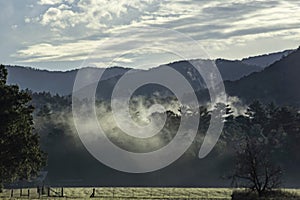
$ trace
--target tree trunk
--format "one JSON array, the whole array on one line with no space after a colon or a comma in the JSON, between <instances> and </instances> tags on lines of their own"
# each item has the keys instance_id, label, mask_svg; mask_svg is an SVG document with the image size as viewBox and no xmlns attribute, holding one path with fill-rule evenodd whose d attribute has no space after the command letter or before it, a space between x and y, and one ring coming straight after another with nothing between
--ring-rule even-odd
<instances>
[{"instance_id":1,"label":"tree trunk","mask_svg":"<svg viewBox=\"0 0 300 200\"><path fill-rule=\"evenodd\" d=\"M265 191L261 190L256 191L258 192L258 196L261 197L262 197L264 192Z\"/></svg>"},{"instance_id":2,"label":"tree trunk","mask_svg":"<svg viewBox=\"0 0 300 200\"><path fill-rule=\"evenodd\" d=\"M2 182L0 182L0 193L2 193L4 188L4 186Z\"/></svg>"}]
</instances>

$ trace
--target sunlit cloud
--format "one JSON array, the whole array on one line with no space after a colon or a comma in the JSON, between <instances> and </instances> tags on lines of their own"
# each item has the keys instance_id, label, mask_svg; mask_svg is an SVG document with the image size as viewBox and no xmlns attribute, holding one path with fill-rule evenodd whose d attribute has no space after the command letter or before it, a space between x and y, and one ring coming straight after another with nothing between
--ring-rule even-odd
<instances>
[{"instance_id":1,"label":"sunlit cloud","mask_svg":"<svg viewBox=\"0 0 300 200\"><path fill-rule=\"evenodd\" d=\"M37 3L41 5L53 5L62 3L62 0L39 0Z\"/></svg>"},{"instance_id":2,"label":"sunlit cloud","mask_svg":"<svg viewBox=\"0 0 300 200\"><path fill-rule=\"evenodd\" d=\"M133 1L115 0L44 0L24 2L19 0L19 4L26 4L23 12L17 12L16 6L22 6L10 2L4 3L3 8L9 9L4 12L10 16L16 15L9 26L14 35L14 39L8 39L7 44L11 43L14 47L8 52L4 47L0 48L0 53L5 56L15 63L25 63L82 61L87 58L90 52L99 47L98 45L109 39L114 40L106 47L106 52L97 58L105 60L112 60L116 57L118 50L135 48L134 42L138 44L156 41L155 35L142 35L134 34L130 31L136 27L159 27L174 30L192 38L202 46L212 58L221 57L233 59L245 57L250 55L294 48L300 45L299 33L300 29L300 2L292 0L274 1L260 0L251 1L241 0L231 0L225 1L215 0L211 1L183 0L139 0ZM164 37L173 48L184 41L179 41L171 37ZM137 55L126 59L126 63L134 64L141 55ZM125 36L127 32L135 37L135 41L130 43ZM152 56L164 62L169 59L162 59L165 56ZM1 34L11 35L7 32ZM120 33L122 37L116 37ZM7 23L2 20L2 24Z\"/></svg>"}]
</instances>

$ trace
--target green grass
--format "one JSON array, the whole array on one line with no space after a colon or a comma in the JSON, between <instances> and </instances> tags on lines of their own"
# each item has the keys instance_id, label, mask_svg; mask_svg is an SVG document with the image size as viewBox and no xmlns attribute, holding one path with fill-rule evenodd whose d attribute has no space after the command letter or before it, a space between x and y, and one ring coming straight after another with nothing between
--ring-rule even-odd
<instances>
[{"instance_id":1,"label":"green grass","mask_svg":"<svg viewBox=\"0 0 300 200\"><path fill-rule=\"evenodd\" d=\"M232 189L224 188L126 188L122 187L114 188L105 187L101 188L96 188L95 198L91 198L93 199L155 199L192 199L223 200L227 200L231 199ZM48 197L44 195L39 199L92 199L89 197L92 193L93 188L64 188L64 197L59 197L54 191L60 193L60 188L52 188L51 193L52 197ZM10 196L11 190L4 190L4 192L0 194L0 199L11 199ZM30 199L38 199L37 189L30 189ZM14 190L14 195L13 199L29 199L25 196L20 197L20 190ZM296 193L300 195L300 190L285 189L284 191ZM27 189L23 189L23 195L27 195Z\"/></svg>"}]
</instances>

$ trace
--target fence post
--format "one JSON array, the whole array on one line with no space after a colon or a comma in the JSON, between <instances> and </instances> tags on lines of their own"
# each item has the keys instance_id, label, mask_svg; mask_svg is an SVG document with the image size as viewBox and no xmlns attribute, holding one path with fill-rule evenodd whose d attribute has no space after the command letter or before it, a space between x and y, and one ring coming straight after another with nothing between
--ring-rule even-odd
<instances>
[{"instance_id":1,"label":"fence post","mask_svg":"<svg viewBox=\"0 0 300 200\"><path fill-rule=\"evenodd\" d=\"M29 188L27 192L28 194L27 195L29 199L30 196L30 189Z\"/></svg>"},{"instance_id":2,"label":"fence post","mask_svg":"<svg viewBox=\"0 0 300 200\"><path fill-rule=\"evenodd\" d=\"M20 190L20 198L22 195L22 187Z\"/></svg>"},{"instance_id":3,"label":"fence post","mask_svg":"<svg viewBox=\"0 0 300 200\"><path fill-rule=\"evenodd\" d=\"M95 196L95 188L93 188L93 191L91 195L90 194L90 198L96 197Z\"/></svg>"},{"instance_id":4,"label":"fence post","mask_svg":"<svg viewBox=\"0 0 300 200\"><path fill-rule=\"evenodd\" d=\"M61 189L61 197L63 197L64 196L63 191L63 186Z\"/></svg>"},{"instance_id":5,"label":"fence post","mask_svg":"<svg viewBox=\"0 0 300 200\"><path fill-rule=\"evenodd\" d=\"M47 196L50 197L50 187L48 187Z\"/></svg>"},{"instance_id":6,"label":"fence post","mask_svg":"<svg viewBox=\"0 0 300 200\"><path fill-rule=\"evenodd\" d=\"M45 194L45 187L46 186L42 185L42 195Z\"/></svg>"},{"instance_id":7,"label":"fence post","mask_svg":"<svg viewBox=\"0 0 300 200\"><path fill-rule=\"evenodd\" d=\"M11 191L11 197L13 197L13 188Z\"/></svg>"},{"instance_id":8,"label":"fence post","mask_svg":"<svg viewBox=\"0 0 300 200\"><path fill-rule=\"evenodd\" d=\"M40 194L40 188L41 187L37 186L37 193Z\"/></svg>"}]
</instances>

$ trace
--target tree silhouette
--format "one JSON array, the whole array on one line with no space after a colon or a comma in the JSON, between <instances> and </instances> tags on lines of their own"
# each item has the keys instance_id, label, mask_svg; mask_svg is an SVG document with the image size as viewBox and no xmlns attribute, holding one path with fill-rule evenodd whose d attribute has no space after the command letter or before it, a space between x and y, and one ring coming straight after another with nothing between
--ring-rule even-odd
<instances>
[{"instance_id":1,"label":"tree silhouette","mask_svg":"<svg viewBox=\"0 0 300 200\"><path fill-rule=\"evenodd\" d=\"M278 148L278 141L283 141L282 125L284 121L279 119L283 116L279 111L286 108L279 108L273 104L264 105L258 101L254 101L248 108L244 116L239 116L235 119L237 126L242 134L235 140L235 163L234 174L232 177L235 184L240 187L245 187L257 192L260 197L268 191L278 187L280 185L281 175L281 171L280 167L275 165L272 153Z\"/></svg>"},{"instance_id":2,"label":"tree silhouette","mask_svg":"<svg viewBox=\"0 0 300 200\"><path fill-rule=\"evenodd\" d=\"M41 150L39 146L39 137L37 134L33 134L33 122L32 113L34 108L28 104L31 99L27 93L19 90L18 86L12 86L6 85L7 71L3 65L0 65L0 142L0 188L3 188L3 183L10 183L16 180L23 179L29 179L36 175L45 163L45 155Z\"/></svg>"},{"instance_id":3,"label":"tree silhouette","mask_svg":"<svg viewBox=\"0 0 300 200\"><path fill-rule=\"evenodd\" d=\"M253 138L246 137L243 141L240 142L239 147L236 151L236 156L235 171L233 176L233 180L237 187L245 187L257 192L260 197L267 192L271 190L280 186L281 182L281 176L282 172L280 168L271 161L271 157L268 148L265 143Z\"/></svg>"}]
</instances>

